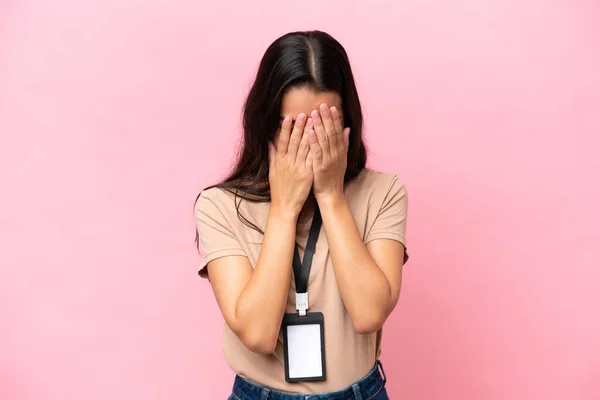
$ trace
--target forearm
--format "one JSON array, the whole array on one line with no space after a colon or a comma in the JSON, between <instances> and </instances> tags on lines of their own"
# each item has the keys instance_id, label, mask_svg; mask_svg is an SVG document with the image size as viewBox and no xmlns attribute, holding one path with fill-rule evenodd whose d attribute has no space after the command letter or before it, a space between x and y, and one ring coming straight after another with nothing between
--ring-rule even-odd
<instances>
[{"instance_id":1,"label":"forearm","mask_svg":"<svg viewBox=\"0 0 600 400\"><path fill-rule=\"evenodd\" d=\"M287 300L292 270L291 264L295 243L297 215L286 213L276 209L271 209L267 219L263 243L257 263L249 281L237 301L235 314L239 325L243 327L250 341L259 341L267 348L263 351L268 353L276 343Z\"/></svg>"},{"instance_id":2,"label":"forearm","mask_svg":"<svg viewBox=\"0 0 600 400\"><path fill-rule=\"evenodd\" d=\"M383 324L393 307L392 291L389 283L384 273L374 261L362 239L346 199L341 195L337 197L319 201L320 208L326 233L336 279L341 296L355 328L358 332L366 333L378 330Z\"/></svg>"}]
</instances>

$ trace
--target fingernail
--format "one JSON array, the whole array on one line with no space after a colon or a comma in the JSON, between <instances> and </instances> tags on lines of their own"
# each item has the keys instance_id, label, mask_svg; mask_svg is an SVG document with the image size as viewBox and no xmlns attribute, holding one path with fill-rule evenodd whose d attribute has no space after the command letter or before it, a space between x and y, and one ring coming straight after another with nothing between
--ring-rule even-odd
<instances>
[{"instance_id":1,"label":"fingernail","mask_svg":"<svg viewBox=\"0 0 600 400\"><path fill-rule=\"evenodd\" d=\"M324 102L320 107L322 112L326 113L328 110L328 108L326 104Z\"/></svg>"},{"instance_id":2,"label":"fingernail","mask_svg":"<svg viewBox=\"0 0 600 400\"><path fill-rule=\"evenodd\" d=\"M317 118L319 117L319 114L317 110L313 110L312 113L312 118L316 119Z\"/></svg>"},{"instance_id":3,"label":"fingernail","mask_svg":"<svg viewBox=\"0 0 600 400\"><path fill-rule=\"evenodd\" d=\"M313 122L312 119L313 118L309 118L307 121L307 126L310 127L311 127Z\"/></svg>"},{"instance_id":4,"label":"fingernail","mask_svg":"<svg viewBox=\"0 0 600 400\"><path fill-rule=\"evenodd\" d=\"M289 123L291 119L289 116L287 116L284 118L284 122L286 123Z\"/></svg>"},{"instance_id":5,"label":"fingernail","mask_svg":"<svg viewBox=\"0 0 600 400\"><path fill-rule=\"evenodd\" d=\"M306 115L302 113L298 115L297 120L300 122L304 122L304 121L306 117Z\"/></svg>"}]
</instances>

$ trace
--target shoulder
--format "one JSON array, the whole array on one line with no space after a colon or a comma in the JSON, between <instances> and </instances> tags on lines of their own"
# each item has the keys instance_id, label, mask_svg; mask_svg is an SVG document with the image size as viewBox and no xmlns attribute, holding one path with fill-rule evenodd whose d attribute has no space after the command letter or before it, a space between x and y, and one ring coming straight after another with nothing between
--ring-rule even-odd
<instances>
[{"instance_id":1,"label":"shoulder","mask_svg":"<svg viewBox=\"0 0 600 400\"><path fill-rule=\"evenodd\" d=\"M405 184L395 173L378 171L370 169L364 169L354 180L348 183L345 190L346 198L354 212L357 216L366 215L368 219L373 215L377 215L383 210L394 209L399 212L405 212L408 206L408 196Z\"/></svg>"},{"instance_id":2,"label":"shoulder","mask_svg":"<svg viewBox=\"0 0 600 400\"><path fill-rule=\"evenodd\" d=\"M264 230L270 202L253 202L236 195L231 191L217 187L212 187L201 192L196 201L195 206L195 213L197 218L223 219L234 228L244 230L248 228L242 219ZM243 217L240 220L240 213Z\"/></svg>"},{"instance_id":3,"label":"shoulder","mask_svg":"<svg viewBox=\"0 0 600 400\"><path fill-rule=\"evenodd\" d=\"M198 196L195 203L195 211L196 215L203 214L215 214L213 213L228 214L228 209L235 209L235 202L234 195L227 191L217 187L213 187L208 189L203 190Z\"/></svg>"},{"instance_id":4,"label":"shoulder","mask_svg":"<svg viewBox=\"0 0 600 400\"><path fill-rule=\"evenodd\" d=\"M406 186L396 173L386 172L366 168L348 185L348 189L353 192L358 192L362 196L384 196L391 192L399 192L406 193Z\"/></svg>"},{"instance_id":5,"label":"shoulder","mask_svg":"<svg viewBox=\"0 0 600 400\"><path fill-rule=\"evenodd\" d=\"M210 201L214 202L219 203L233 199L234 195L231 193L221 188L217 187L211 187L200 192L197 202L203 202Z\"/></svg>"}]
</instances>

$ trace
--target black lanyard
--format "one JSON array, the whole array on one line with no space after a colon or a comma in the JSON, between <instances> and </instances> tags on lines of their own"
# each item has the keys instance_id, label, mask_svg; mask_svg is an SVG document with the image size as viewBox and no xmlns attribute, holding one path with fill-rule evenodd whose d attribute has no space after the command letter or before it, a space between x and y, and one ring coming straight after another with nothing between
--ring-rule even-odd
<instances>
[{"instance_id":1,"label":"black lanyard","mask_svg":"<svg viewBox=\"0 0 600 400\"><path fill-rule=\"evenodd\" d=\"M309 278L313 258L315 251L316 245L322 225L322 219L318 205L315 209L312 223L310 229L303 260L301 260L299 250L297 245L295 245L293 261L293 268L297 295L296 300L298 304L298 295L307 293L308 278ZM308 307L308 301L306 298L306 310ZM301 316L303 313L301 310Z\"/></svg>"}]
</instances>

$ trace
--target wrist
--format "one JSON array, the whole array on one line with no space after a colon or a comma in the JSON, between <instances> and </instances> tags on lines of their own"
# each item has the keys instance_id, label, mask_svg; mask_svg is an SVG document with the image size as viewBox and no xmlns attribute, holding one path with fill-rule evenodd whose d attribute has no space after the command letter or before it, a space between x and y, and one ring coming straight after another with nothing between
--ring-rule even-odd
<instances>
[{"instance_id":1,"label":"wrist","mask_svg":"<svg viewBox=\"0 0 600 400\"><path fill-rule=\"evenodd\" d=\"M292 223L295 225L298 219L301 209L297 209L293 207L283 207L279 205L273 205L273 203L269 211L269 215L278 219L285 222Z\"/></svg>"},{"instance_id":2,"label":"wrist","mask_svg":"<svg viewBox=\"0 0 600 400\"><path fill-rule=\"evenodd\" d=\"M343 191L338 191L329 193L318 194L320 195L315 194L315 197L319 206L321 209L334 207L334 208L342 204L346 201L345 195Z\"/></svg>"}]
</instances>

